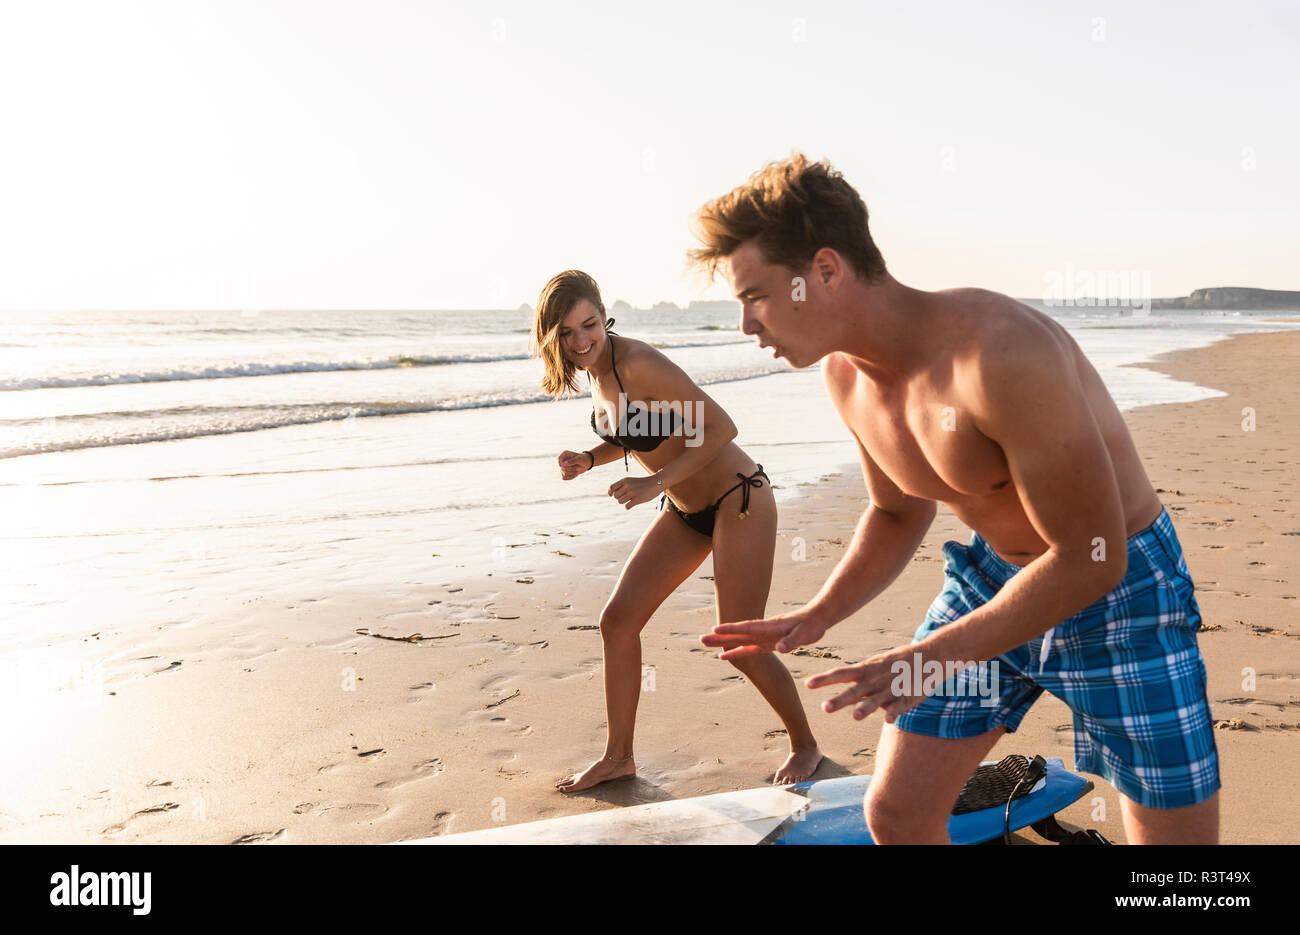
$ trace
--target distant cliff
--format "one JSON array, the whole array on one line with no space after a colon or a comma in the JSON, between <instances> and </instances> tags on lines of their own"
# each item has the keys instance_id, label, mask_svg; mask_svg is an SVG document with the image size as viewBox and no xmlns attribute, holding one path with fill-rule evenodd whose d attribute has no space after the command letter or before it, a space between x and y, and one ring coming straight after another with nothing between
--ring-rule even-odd
<instances>
[{"instance_id":1,"label":"distant cliff","mask_svg":"<svg viewBox=\"0 0 1300 935\"><path fill-rule=\"evenodd\" d=\"M1217 309L1234 310L1288 309L1300 310L1300 291L1271 290L1241 287L1215 287L1194 290L1188 297L1159 299L1152 299L1152 309Z\"/></svg>"},{"instance_id":2,"label":"distant cliff","mask_svg":"<svg viewBox=\"0 0 1300 935\"><path fill-rule=\"evenodd\" d=\"M723 313L738 312L741 307L739 302L734 300L695 300L690 302L687 309L687 313Z\"/></svg>"}]
</instances>

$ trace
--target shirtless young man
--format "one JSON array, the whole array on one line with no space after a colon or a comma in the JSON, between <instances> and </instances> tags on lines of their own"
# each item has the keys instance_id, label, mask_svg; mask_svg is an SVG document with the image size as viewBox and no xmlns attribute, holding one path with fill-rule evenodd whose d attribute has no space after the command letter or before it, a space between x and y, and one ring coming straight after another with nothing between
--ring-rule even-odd
<instances>
[{"instance_id":1,"label":"shirtless young man","mask_svg":"<svg viewBox=\"0 0 1300 935\"><path fill-rule=\"evenodd\" d=\"M866 205L837 171L796 154L700 209L695 223L702 246L689 255L712 276L723 267L742 306L741 330L799 369L822 360L827 392L856 440L870 501L846 553L816 596L804 608L772 618L718 625L701 642L724 649L723 659L808 645L882 593L908 564L942 503L975 532L969 544L945 543L945 586L910 644L810 678L807 687L849 686L822 705L827 713L851 706L856 720L880 708L886 717L865 812L873 838L882 843L946 843L948 815L963 785L1004 731L1013 731L1042 689L1061 697L1074 711L1076 769L1100 774L1117 788L1130 843L1217 843L1219 774L1203 662L1194 634L1201 623L1193 586L1174 529L1145 472L1123 418L1098 375L1069 334L1051 318L1001 294L970 288L923 293L890 277L868 232ZM897 673L913 668L918 652L923 663L958 664L997 659L995 700L963 684L974 668L927 695Z\"/></svg>"}]
</instances>

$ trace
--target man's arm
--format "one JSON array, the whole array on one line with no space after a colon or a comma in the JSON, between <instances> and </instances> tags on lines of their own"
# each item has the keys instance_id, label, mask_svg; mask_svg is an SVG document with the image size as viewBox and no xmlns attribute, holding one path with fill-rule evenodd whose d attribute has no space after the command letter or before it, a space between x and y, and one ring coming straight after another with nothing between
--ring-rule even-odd
<instances>
[{"instance_id":1,"label":"man's arm","mask_svg":"<svg viewBox=\"0 0 1300 935\"><path fill-rule=\"evenodd\" d=\"M1126 525L1119 491L1108 449L1091 413L1067 348L1054 340L1024 340L984 362L971 397L971 413L977 428L1001 447L1026 516L1048 549L1009 581L989 603L936 632L918 647L926 657L944 660L976 661L990 659L1034 638L1096 601L1121 582L1127 571Z\"/></svg>"},{"instance_id":2,"label":"man's arm","mask_svg":"<svg viewBox=\"0 0 1300 935\"><path fill-rule=\"evenodd\" d=\"M903 493L880 470L859 441L859 456L871 501L859 521L849 547L818 593L806 606L805 610L814 615L827 627L846 619L885 590L907 566L932 523L937 509L933 501L911 497Z\"/></svg>"},{"instance_id":3,"label":"man's arm","mask_svg":"<svg viewBox=\"0 0 1300 935\"><path fill-rule=\"evenodd\" d=\"M850 364L831 355L824 366L824 376L831 399L856 441L870 503L859 521L851 545L816 596L800 610L759 621L743 621L720 624L702 638L702 644L726 650L721 656L725 661L766 652L789 652L801 646L815 644L829 627L845 619L883 592L908 564L932 522L937 509L935 502L907 495L875 464L853 428L851 401L855 385L855 375Z\"/></svg>"}]
</instances>

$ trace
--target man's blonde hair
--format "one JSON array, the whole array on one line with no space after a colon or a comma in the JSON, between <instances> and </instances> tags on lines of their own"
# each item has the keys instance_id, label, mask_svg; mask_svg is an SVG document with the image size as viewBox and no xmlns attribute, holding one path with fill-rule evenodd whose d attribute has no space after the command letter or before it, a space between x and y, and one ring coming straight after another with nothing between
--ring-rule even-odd
<instances>
[{"instance_id":1,"label":"man's blonde hair","mask_svg":"<svg viewBox=\"0 0 1300 935\"><path fill-rule=\"evenodd\" d=\"M870 281L886 273L884 261L869 232L867 207L857 192L827 161L811 162L797 150L786 160L770 163L753 174L744 184L702 206L692 220L695 235L704 245L687 253L689 264L705 271L712 282L719 265L743 243L755 237L764 262L798 272L806 270L817 251L825 246L835 249L863 279Z\"/></svg>"}]
</instances>

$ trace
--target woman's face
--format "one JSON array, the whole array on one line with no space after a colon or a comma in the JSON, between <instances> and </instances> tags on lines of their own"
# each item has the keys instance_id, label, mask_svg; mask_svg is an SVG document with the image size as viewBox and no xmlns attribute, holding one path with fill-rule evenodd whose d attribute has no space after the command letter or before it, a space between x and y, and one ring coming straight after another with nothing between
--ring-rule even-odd
<instances>
[{"instance_id":1,"label":"woman's face","mask_svg":"<svg viewBox=\"0 0 1300 935\"><path fill-rule=\"evenodd\" d=\"M578 367L588 369L597 361L606 341L605 318L594 304L585 299L579 299L564 317L558 330L558 340L565 357Z\"/></svg>"}]
</instances>

